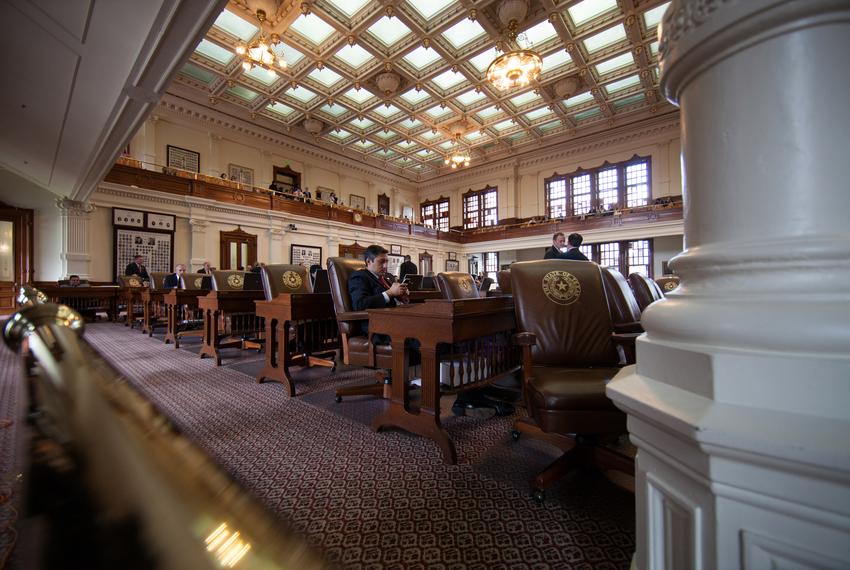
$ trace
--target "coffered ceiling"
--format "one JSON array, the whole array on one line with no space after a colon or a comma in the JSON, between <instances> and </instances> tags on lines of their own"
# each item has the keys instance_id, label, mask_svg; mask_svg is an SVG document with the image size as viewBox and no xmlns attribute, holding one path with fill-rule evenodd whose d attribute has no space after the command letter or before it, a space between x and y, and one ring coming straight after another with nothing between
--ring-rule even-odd
<instances>
[{"instance_id":1,"label":"coffered ceiling","mask_svg":"<svg viewBox=\"0 0 850 570\"><path fill-rule=\"evenodd\" d=\"M231 0L175 79L193 101L230 112L361 160L415 180L427 180L451 170L442 163L457 133L475 162L534 149L540 145L645 118L649 114L671 109L658 92L657 25L669 2L657 0L530 0L527 18L519 25L521 47L530 46L542 56L543 68L537 84L503 93L486 82L486 70L498 53L495 45L517 46L506 35L498 14L502 0L320 0L306 2ZM234 48L260 34L257 8L267 11L264 33L279 33L282 43L278 52L287 62L286 68L276 67L276 78L260 67L245 72ZM388 71L398 78L399 87L387 92L378 87L377 77Z\"/></svg>"}]
</instances>

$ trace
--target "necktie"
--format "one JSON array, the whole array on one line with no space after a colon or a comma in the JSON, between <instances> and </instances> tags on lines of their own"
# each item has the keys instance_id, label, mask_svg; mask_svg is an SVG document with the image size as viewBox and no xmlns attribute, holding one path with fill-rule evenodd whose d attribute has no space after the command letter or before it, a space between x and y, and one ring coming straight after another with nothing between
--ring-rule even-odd
<instances>
[{"instance_id":1,"label":"necktie","mask_svg":"<svg viewBox=\"0 0 850 570\"><path fill-rule=\"evenodd\" d=\"M386 278L382 275L380 277L379 275L379 280L383 286L387 289L391 288L390 287L390 285Z\"/></svg>"}]
</instances>

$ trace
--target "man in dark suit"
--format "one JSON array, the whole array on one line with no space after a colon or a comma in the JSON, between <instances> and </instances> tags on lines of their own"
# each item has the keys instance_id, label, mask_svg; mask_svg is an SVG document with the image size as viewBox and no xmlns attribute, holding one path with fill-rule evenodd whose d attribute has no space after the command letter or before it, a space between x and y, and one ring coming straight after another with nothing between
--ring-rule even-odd
<instances>
[{"instance_id":1,"label":"man in dark suit","mask_svg":"<svg viewBox=\"0 0 850 570\"><path fill-rule=\"evenodd\" d=\"M137 275L144 281L149 281L149 276L146 267L143 265L144 261L144 257L138 254L134 257L134 261L127 265L124 276Z\"/></svg>"},{"instance_id":2,"label":"man in dark suit","mask_svg":"<svg viewBox=\"0 0 850 570\"><path fill-rule=\"evenodd\" d=\"M166 276L163 282L163 288L180 288L181 284L179 279L186 273L185 265L179 263L175 268L175 272Z\"/></svg>"},{"instance_id":3,"label":"man in dark suit","mask_svg":"<svg viewBox=\"0 0 850 570\"><path fill-rule=\"evenodd\" d=\"M411 256L407 254L404 258L404 262L400 266L400 280L403 281L406 275L411 274L417 274L418 270L417 266L411 261Z\"/></svg>"},{"instance_id":4,"label":"man in dark suit","mask_svg":"<svg viewBox=\"0 0 850 570\"><path fill-rule=\"evenodd\" d=\"M380 245L370 245L365 252L366 268L353 273L349 278L348 287L353 309L357 311L362 311L367 309L392 307L409 302L409 295L407 286L399 282L392 282L392 276L386 273L388 261L387 250ZM368 321L362 321L358 323L360 333L368 335ZM382 344L390 341L385 335L375 335L373 342Z\"/></svg>"},{"instance_id":5,"label":"man in dark suit","mask_svg":"<svg viewBox=\"0 0 850 570\"><path fill-rule=\"evenodd\" d=\"M579 249L583 241L583 237L577 233L571 233L567 239L562 232L558 232L553 235L552 246L545 251L544 259L559 259L589 261L588 259Z\"/></svg>"},{"instance_id":6,"label":"man in dark suit","mask_svg":"<svg viewBox=\"0 0 850 570\"><path fill-rule=\"evenodd\" d=\"M213 274L212 273L212 269L211 265L209 261L204 261L203 264L202 268L201 268L196 272L209 275Z\"/></svg>"}]
</instances>

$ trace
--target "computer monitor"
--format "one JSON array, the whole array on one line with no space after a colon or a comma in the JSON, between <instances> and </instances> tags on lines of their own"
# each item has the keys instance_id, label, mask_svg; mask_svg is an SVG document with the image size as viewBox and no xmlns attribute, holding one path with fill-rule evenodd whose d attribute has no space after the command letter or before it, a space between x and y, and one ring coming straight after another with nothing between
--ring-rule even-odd
<instances>
[{"instance_id":1,"label":"computer monitor","mask_svg":"<svg viewBox=\"0 0 850 570\"><path fill-rule=\"evenodd\" d=\"M422 290L423 275L419 274L409 274L405 276L405 280L407 283L409 291L418 291Z\"/></svg>"},{"instance_id":2,"label":"computer monitor","mask_svg":"<svg viewBox=\"0 0 850 570\"><path fill-rule=\"evenodd\" d=\"M327 270L320 269L315 272L315 280L313 286L313 293L330 293L330 287L328 274Z\"/></svg>"}]
</instances>

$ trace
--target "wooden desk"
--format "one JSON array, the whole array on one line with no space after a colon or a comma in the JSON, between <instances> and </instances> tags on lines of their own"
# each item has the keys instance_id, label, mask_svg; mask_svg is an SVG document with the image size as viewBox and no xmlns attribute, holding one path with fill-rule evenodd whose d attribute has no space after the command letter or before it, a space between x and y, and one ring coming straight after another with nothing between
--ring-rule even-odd
<instances>
[{"instance_id":1,"label":"wooden desk","mask_svg":"<svg viewBox=\"0 0 850 570\"><path fill-rule=\"evenodd\" d=\"M430 299L442 299L444 298L441 292L436 290L422 290L420 291L410 291L409 293L410 303L416 303L423 302Z\"/></svg>"},{"instance_id":2,"label":"wooden desk","mask_svg":"<svg viewBox=\"0 0 850 570\"><path fill-rule=\"evenodd\" d=\"M115 285L80 287L61 287L54 285L40 283L35 286L47 296L50 302L64 304L78 312L105 310L110 321L116 320L118 299L121 287Z\"/></svg>"},{"instance_id":3,"label":"wooden desk","mask_svg":"<svg viewBox=\"0 0 850 570\"><path fill-rule=\"evenodd\" d=\"M220 349L233 346L243 346L243 339L224 341L228 336L232 336L230 331L220 332L220 317L225 317L229 314L241 314L246 316L255 314L255 301L262 300L264 296L263 291L257 290L248 291L211 291L205 296L198 298L198 307L203 313L204 330L203 335L203 344L199 352L199 357L212 356L215 360L215 365L219 366L221 362ZM262 331L261 326L256 332Z\"/></svg>"},{"instance_id":4,"label":"wooden desk","mask_svg":"<svg viewBox=\"0 0 850 570\"><path fill-rule=\"evenodd\" d=\"M369 309L369 332L391 336L393 360L392 377L392 394L389 408L373 420L371 426L376 432L384 427L395 426L434 440L441 447L444 463L455 464L457 460L454 443L440 424L440 393L454 393L484 385L504 374L518 370L520 363L520 352L512 346L510 337L515 327L513 298L483 298L451 301L440 299L388 309ZM467 366L460 365L467 377L476 379L455 388L441 390L438 351L440 343L465 354ZM406 338L417 338L420 344L422 384L420 404L416 410L411 401L407 377L409 357L405 344ZM486 377L477 378L485 373L474 368L486 362ZM441 354L446 357L450 356L444 349Z\"/></svg>"},{"instance_id":5,"label":"wooden desk","mask_svg":"<svg viewBox=\"0 0 850 570\"><path fill-rule=\"evenodd\" d=\"M126 306L126 313L125 326L133 327L135 323L135 314L134 309L137 304L143 304L142 291L147 287L140 286L136 287L120 287L119 300L123 302Z\"/></svg>"},{"instance_id":6,"label":"wooden desk","mask_svg":"<svg viewBox=\"0 0 850 570\"><path fill-rule=\"evenodd\" d=\"M164 294L170 289L153 289L145 286L141 293L141 298L143 306L142 333L147 333L149 337L152 337L155 326L165 324L164 319L162 315L164 306L163 301Z\"/></svg>"},{"instance_id":7,"label":"wooden desk","mask_svg":"<svg viewBox=\"0 0 850 570\"><path fill-rule=\"evenodd\" d=\"M319 354L332 352L339 348L339 332L332 299L330 293L306 293L294 294L284 293L269 301L256 301L256 316L264 318L266 347L264 368L257 374L256 379L259 384L266 378L286 385L291 398L296 395L294 383L288 367L295 365L317 365L335 368L335 361L319 358Z\"/></svg>"},{"instance_id":8,"label":"wooden desk","mask_svg":"<svg viewBox=\"0 0 850 570\"><path fill-rule=\"evenodd\" d=\"M167 327L164 341L166 345L170 342L174 342L175 348L179 348L179 339L185 336L202 336L204 331L179 331L180 316L185 311L198 310L198 298L206 295L210 292L206 290L194 290L172 289L163 294L163 300L166 310Z\"/></svg>"}]
</instances>

